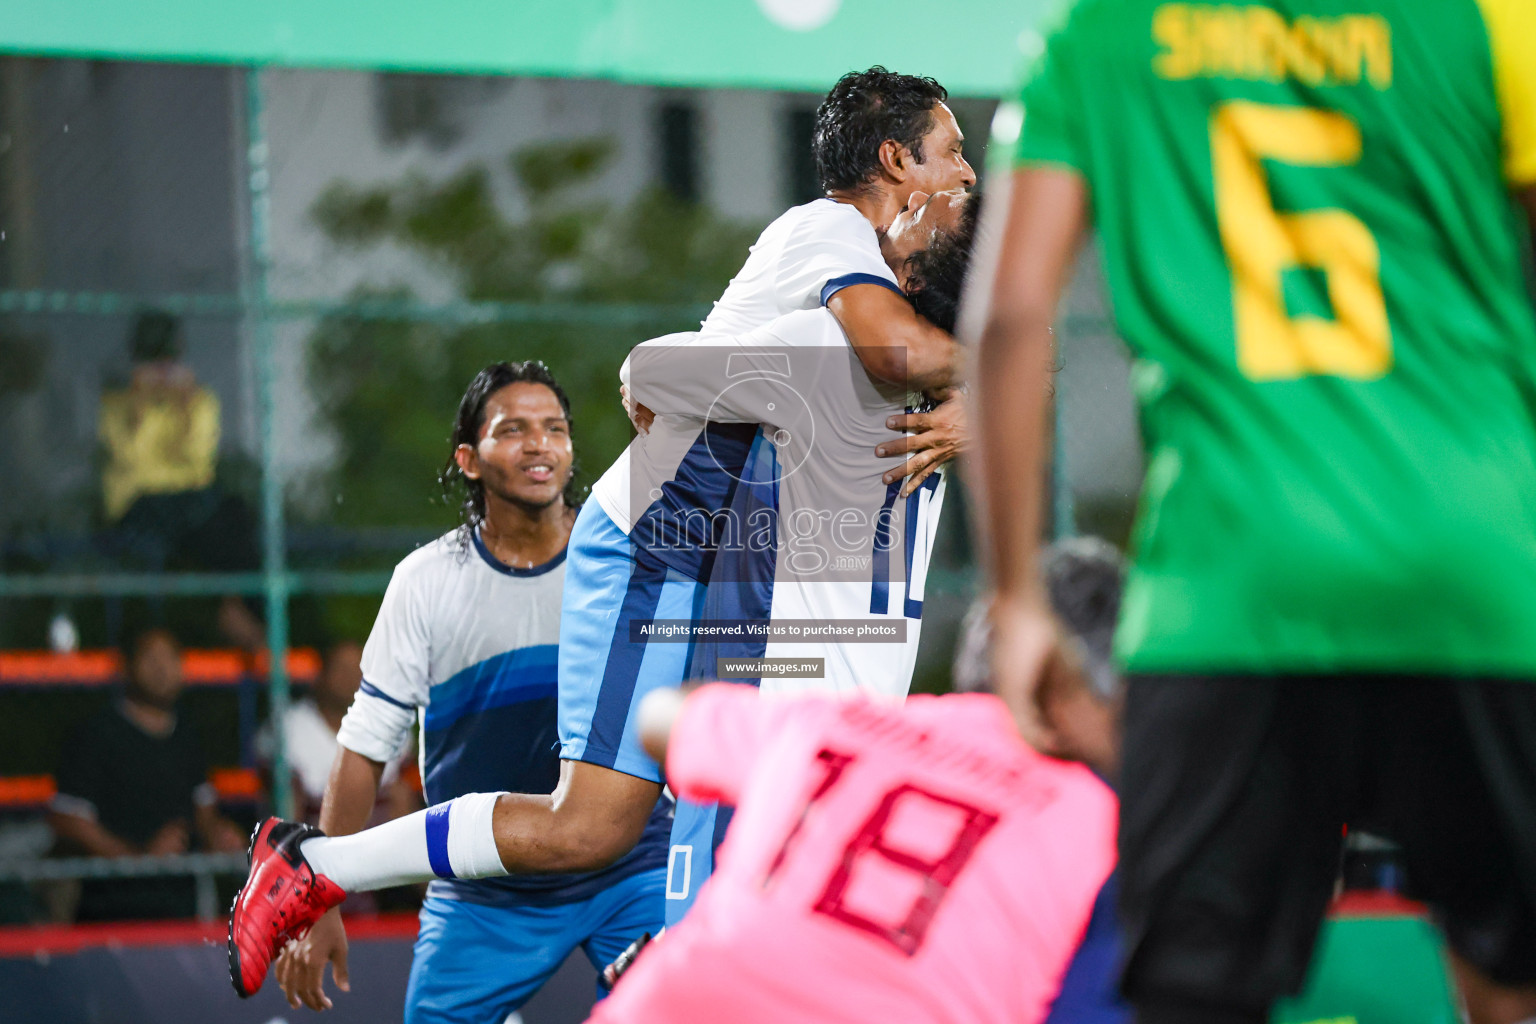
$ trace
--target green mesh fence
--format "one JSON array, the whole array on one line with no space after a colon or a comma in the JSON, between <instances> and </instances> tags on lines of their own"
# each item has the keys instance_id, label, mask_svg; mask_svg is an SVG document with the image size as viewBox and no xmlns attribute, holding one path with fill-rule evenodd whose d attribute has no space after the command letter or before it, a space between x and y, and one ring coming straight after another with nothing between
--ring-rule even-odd
<instances>
[{"instance_id":1,"label":"green mesh fence","mask_svg":"<svg viewBox=\"0 0 1536 1024\"><path fill-rule=\"evenodd\" d=\"M652 90L606 83L1 58L0 68L0 387L0 647L43 647L59 617L70 620L86 647L118 642L142 620L168 621L204 646L225 642L215 628L229 601L242 598L264 625L268 652L366 634L394 562L455 522L435 489L450 418L466 380L487 361L542 357L572 394L580 480L589 484L628 442L630 431L616 400L616 367L636 341L695 325L735 271L763 223L806 193L805 133L815 94ZM224 532L203 530L193 552L143 553L109 491L101 412L132 371L127 350L147 309L179 321L188 372L219 401L221 419L214 487ZM918 690L947 686L948 634L976 588L962 492L947 517L929 587L942 595L917 676ZM1080 513L1116 532L1130 493L1074 504L1067 466L1103 447L1087 434L1103 416L1061 406L1054 520L1063 533ZM1088 281L1061 324L1062 338L1111 338L1089 260ZM658 110L699 137L702 152L658 161ZM955 107L980 167L994 104L957 99ZM290 696L283 658L273 658L262 711L280 715ZM279 810L287 810L288 786L273 786ZM275 777L287 771L279 744Z\"/></svg>"}]
</instances>

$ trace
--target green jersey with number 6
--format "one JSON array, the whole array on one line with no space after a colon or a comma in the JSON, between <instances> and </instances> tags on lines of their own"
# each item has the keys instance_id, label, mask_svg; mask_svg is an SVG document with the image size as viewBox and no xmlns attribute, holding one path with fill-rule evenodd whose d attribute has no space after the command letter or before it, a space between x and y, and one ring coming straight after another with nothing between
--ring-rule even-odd
<instances>
[{"instance_id":1,"label":"green jersey with number 6","mask_svg":"<svg viewBox=\"0 0 1536 1024\"><path fill-rule=\"evenodd\" d=\"M1521 267L1526 238L1510 189L1536 183L1536 0L1275 0L1264 5L1082 0L1050 40L1027 86L1014 166L1050 164L1071 168L1086 179L1119 329L1132 349L1148 463L1117 647L1134 671L1339 672L1388 671L1536 677L1536 329Z\"/></svg>"}]
</instances>

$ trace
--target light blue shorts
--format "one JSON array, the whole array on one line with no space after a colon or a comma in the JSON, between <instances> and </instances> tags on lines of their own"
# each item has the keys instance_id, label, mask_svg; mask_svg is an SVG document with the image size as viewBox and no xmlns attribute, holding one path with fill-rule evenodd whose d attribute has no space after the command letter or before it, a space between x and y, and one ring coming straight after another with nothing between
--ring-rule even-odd
<instances>
[{"instance_id":1,"label":"light blue shorts","mask_svg":"<svg viewBox=\"0 0 1536 1024\"><path fill-rule=\"evenodd\" d=\"M732 808L716 804L700 804L679 798L676 805L669 846L665 910L667 927L678 924L696 900L700 888L713 872L716 852L722 842L733 812Z\"/></svg>"},{"instance_id":2,"label":"light blue shorts","mask_svg":"<svg viewBox=\"0 0 1536 1024\"><path fill-rule=\"evenodd\" d=\"M662 927L664 871L656 869L629 876L584 901L545 907L483 905L460 900L429 897L423 904L406 997L405 1024L501 1024L542 986L576 948L581 948L599 972L645 931L655 935Z\"/></svg>"},{"instance_id":3,"label":"light blue shorts","mask_svg":"<svg viewBox=\"0 0 1536 1024\"><path fill-rule=\"evenodd\" d=\"M697 619L702 609L705 587L682 573L644 558L638 562L631 542L595 501L588 501L580 511L569 542L562 611L558 671L560 757L591 763L655 782L664 782L660 768L640 747L634 719L640 701L655 688L680 686L688 669L692 645L686 642L655 642L631 635L631 622L655 619Z\"/></svg>"}]
</instances>

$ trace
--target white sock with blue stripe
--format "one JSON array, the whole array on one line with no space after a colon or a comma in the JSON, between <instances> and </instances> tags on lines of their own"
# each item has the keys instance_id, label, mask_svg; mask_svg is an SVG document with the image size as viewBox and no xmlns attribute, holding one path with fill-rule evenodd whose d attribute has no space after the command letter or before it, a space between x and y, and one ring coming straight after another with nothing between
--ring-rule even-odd
<instances>
[{"instance_id":1,"label":"white sock with blue stripe","mask_svg":"<svg viewBox=\"0 0 1536 1024\"><path fill-rule=\"evenodd\" d=\"M350 893L424 882L436 878L482 878L508 875L496 847L493 818L498 793L468 794L349 836L316 838L304 841L299 849L314 871L324 875Z\"/></svg>"}]
</instances>

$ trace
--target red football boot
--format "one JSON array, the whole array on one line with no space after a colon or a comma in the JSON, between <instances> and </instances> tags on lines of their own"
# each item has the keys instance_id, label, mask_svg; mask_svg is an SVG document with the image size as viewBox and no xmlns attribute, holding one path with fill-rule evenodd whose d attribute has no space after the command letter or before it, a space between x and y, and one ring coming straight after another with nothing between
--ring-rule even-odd
<instances>
[{"instance_id":1,"label":"red football boot","mask_svg":"<svg viewBox=\"0 0 1536 1024\"><path fill-rule=\"evenodd\" d=\"M289 939L301 939L322 915L345 900L346 893L326 876L315 874L300 852L301 842L324 834L313 826L272 817L261 823L253 834L250 852L250 874L233 904L228 939L229 970L233 987L243 999L260 990L270 965Z\"/></svg>"}]
</instances>

